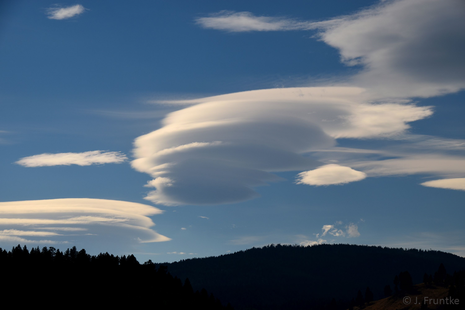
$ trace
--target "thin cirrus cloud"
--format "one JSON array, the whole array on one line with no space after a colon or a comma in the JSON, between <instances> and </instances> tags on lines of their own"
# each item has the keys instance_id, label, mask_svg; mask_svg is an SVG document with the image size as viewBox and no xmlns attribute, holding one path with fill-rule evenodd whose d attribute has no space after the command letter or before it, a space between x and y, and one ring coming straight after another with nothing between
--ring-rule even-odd
<instances>
[{"instance_id":1,"label":"thin cirrus cloud","mask_svg":"<svg viewBox=\"0 0 465 310\"><path fill-rule=\"evenodd\" d=\"M397 0L395 1L382 1L378 4L354 14L317 22L307 21L298 21L287 18L256 16L249 12L233 12L223 11L213 15L196 19L197 24L203 27L231 32L266 31L317 30L317 37L322 41L339 50L342 62L349 66L360 65L362 69L349 80L351 84L368 89L376 97L395 97L399 98L412 97L429 97L456 92L465 88L465 35L465 12L462 0Z\"/></svg>"},{"instance_id":2,"label":"thin cirrus cloud","mask_svg":"<svg viewBox=\"0 0 465 310\"><path fill-rule=\"evenodd\" d=\"M98 150L96 151L91 151L79 153L63 153L51 154L47 153L25 157L15 163L25 167L41 167L48 166L71 165L87 166L95 164L121 163L127 160L127 157L123 154L119 152L106 152Z\"/></svg>"},{"instance_id":3,"label":"thin cirrus cloud","mask_svg":"<svg viewBox=\"0 0 465 310\"><path fill-rule=\"evenodd\" d=\"M141 243L170 241L168 237L162 235L151 229L155 224L148 216L160 214L164 211L152 206L132 202L98 199L71 198L67 199L33 200L25 201L0 202L0 239L4 242L17 242L33 244L47 243L52 244L65 244L71 242L75 244L83 243L98 244L107 244L115 243L119 249L126 249L134 244Z\"/></svg>"},{"instance_id":4,"label":"thin cirrus cloud","mask_svg":"<svg viewBox=\"0 0 465 310\"><path fill-rule=\"evenodd\" d=\"M316 87L257 90L191 100L192 106L171 113L164 119L162 128L135 139L134 159L131 164L134 169L151 175L154 179L146 185L156 188L145 197L154 203L168 205L191 204L215 204L239 202L257 197L254 187L280 180L273 172L290 171L309 171L325 164L321 161L305 155L315 151L334 147L337 138L386 138L400 134L409 128L408 123L431 115L431 108L387 102L371 104L363 89L352 87Z\"/></svg>"},{"instance_id":5,"label":"thin cirrus cloud","mask_svg":"<svg viewBox=\"0 0 465 310\"><path fill-rule=\"evenodd\" d=\"M62 8L58 7L50 8L47 10L47 14L49 19L59 20L68 19L81 14L85 12L86 9L82 6L82 5L79 4L71 6Z\"/></svg>"},{"instance_id":6,"label":"thin cirrus cloud","mask_svg":"<svg viewBox=\"0 0 465 310\"><path fill-rule=\"evenodd\" d=\"M232 32L268 31L280 31L303 30L311 30L319 28L330 23L335 23L335 21L325 22L315 22L299 21L287 18L277 17L256 16L249 12L220 11L221 12L205 17L201 17L196 19L197 24L204 28L220 30Z\"/></svg>"}]
</instances>

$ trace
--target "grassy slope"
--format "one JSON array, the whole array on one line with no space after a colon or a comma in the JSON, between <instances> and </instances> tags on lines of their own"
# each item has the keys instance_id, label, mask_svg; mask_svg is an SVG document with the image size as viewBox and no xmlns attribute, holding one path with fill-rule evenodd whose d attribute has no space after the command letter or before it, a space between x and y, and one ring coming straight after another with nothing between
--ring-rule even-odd
<instances>
[{"instance_id":1,"label":"grassy slope","mask_svg":"<svg viewBox=\"0 0 465 310\"><path fill-rule=\"evenodd\" d=\"M448 295L448 287L434 286L436 285L427 286L422 283L414 286L414 292L406 295L407 296L393 296L372 302L362 309L367 310L388 310L392 309L407 310L415 310L421 308L421 303L426 297L431 301L428 306L428 309L441 309L440 305L435 305L434 302L438 303L438 300L445 299ZM409 299L405 297L410 297L410 302L408 302ZM358 309L357 307L354 309Z\"/></svg>"}]
</instances>

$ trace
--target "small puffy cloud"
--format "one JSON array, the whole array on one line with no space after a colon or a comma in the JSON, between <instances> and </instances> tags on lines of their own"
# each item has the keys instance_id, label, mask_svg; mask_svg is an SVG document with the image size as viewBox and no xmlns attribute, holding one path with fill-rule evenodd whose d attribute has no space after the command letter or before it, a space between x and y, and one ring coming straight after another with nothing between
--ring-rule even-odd
<instances>
[{"instance_id":1,"label":"small puffy cloud","mask_svg":"<svg viewBox=\"0 0 465 310\"><path fill-rule=\"evenodd\" d=\"M51 19L59 20L68 19L81 14L86 10L82 5L78 4L76 5L75 5L63 8L56 7L54 8L50 8L47 10L48 18Z\"/></svg>"},{"instance_id":2,"label":"small puffy cloud","mask_svg":"<svg viewBox=\"0 0 465 310\"><path fill-rule=\"evenodd\" d=\"M98 244L103 247L112 242L121 247L139 243L170 241L170 239L154 231L150 228L155 225L149 216L163 213L160 209L147 205L123 201L96 199L81 199L58 199L0 202L0 240L16 242L22 239L21 243L74 243L87 241L91 244Z\"/></svg>"},{"instance_id":3,"label":"small puffy cloud","mask_svg":"<svg viewBox=\"0 0 465 310\"><path fill-rule=\"evenodd\" d=\"M351 223L346 228L347 237L349 238L358 237L360 236L360 234L358 230L358 225Z\"/></svg>"},{"instance_id":4,"label":"small puffy cloud","mask_svg":"<svg viewBox=\"0 0 465 310\"><path fill-rule=\"evenodd\" d=\"M352 87L306 87L257 90L190 100L191 106L168 114L160 129L139 137L135 141L133 168L155 178L146 185L157 189L148 193L146 199L158 204L170 205L189 204L216 204L238 202L258 197L253 188L281 179L271 172L311 170L321 166L322 162L304 154L333 147L337 138L384 138L399 135L409 128L408 123L431 115L431 107L418 107L412 104L370 102L363 89ZM362 173L347 167L340 167L339 171L345 178L342 183L361 178Z\"/></svg>"},{"instance_id":5,"label":"small puffy cloud","mask_svg":"<svg viewBox=\"0 0 465 310\"><path fill-rule=\"evenodd\" d=\"M322 229L323 232L321 236L325 236L328 232L330 230L334 228L334 225L324 225Z\"/></svg>"},{"instance_id":6,"label":"small puffy cloud","mask_svg":"<svg viewBox=\"0 0 465 310\"><path fill-rule=\"evenodd\" d=\"M235 32L266 31L278 31L301 30L308 30L320 27L320 23L308 22L302 22L290 19L274 17L256 16L249 12L220 11L221 12L205 17L197 18L196 23L205 28Z\"/></svg>"},{"instance_id":7,"label":"small puffy cloud","mask_svg":"<svg viewBox=\"0 0 465 310\"><path fill-rule=\"evenodd\" d=\"M201 218L205 219L209 219L209 217L203 216L198 216Z\"/></svg>"},{"instance_id":8,"label":"small puffy cloud","mask_svg":"<svg viewBox=\"0 0 465 310\"><path fill-rule=\"evenodd\" d=\"M432 187L446 189L460 190L465 191L465 178L452 178L450 179L444 179L429 181L422 183L420 184L428 187Z\"/></svg>"},{"instance_id":9,"label":"small puffy cloud","mask_svg":"<svg viewBox=\"0 0 465 310\"><path fill-rule=\"evenodd\" d=\"M348 183L362 180L366 178L366 174L348 167L341 166L336 164L328 164L330 165L325 165L316 169L299 173L297 179L297 184L304 184L318 186L325 185L344 184Z\"/></svg>"},{"instance_id":10,"label":"small puffy cloud","mask_svg":"<svg viewBox=\"0 0 465 310\"><path fill-rule=\"evenodd\" d=\"M322 239L320 238L315 241L309 240L305 240L299 243L299 245L304 246L312 246L322 244L326 242L327 240Z\"/></svg>"},{"instance_id":11,"label":"small puffy cloud","mask_svg":"<svg viewBox=\"0 0 465 310\"><path fill-rule=\"evenodd\" d=\"M123 154L119 152L106 152L98 150L96 151L91 151L79 153L63 153L51 154L47 153L25 157L17 161L16 163L25 167L42 167L47 166L70 165L88 166L94 164L121 163L127 160L127 157Z\"/></svg>"},{"instance_id":12,"label":"small puffy cloud","mask_svg":"<svg viewBox=\"0 0 465 310\"><path fill-rule=\"evenodd\" d=\"M357 225L352 223L343 227L341 227L343 223L342 221L337 221L333 224L323 225L321 235L320 233L314 234L316 236L316 240L309 240L306 236L302 235L297 236L299 241L298 243L303 246L311 246L321 244L328 242L328 240L321 238L330 235L334 237L344 237L351 238L360 236ZM333 243L335 239L329 241Z\"/></svg>"}]
</instances>

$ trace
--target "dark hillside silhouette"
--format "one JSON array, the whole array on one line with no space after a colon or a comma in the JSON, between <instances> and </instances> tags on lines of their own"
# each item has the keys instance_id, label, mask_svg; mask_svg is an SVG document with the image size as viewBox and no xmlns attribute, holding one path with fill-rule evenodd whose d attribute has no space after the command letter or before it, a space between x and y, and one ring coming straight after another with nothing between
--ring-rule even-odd
<instances>
[{"instance_id":1,"label":"dark hillside silhouette","mask_svg":"<svg viewBox=\"0 0 465 310\"><path fill-rule=\"evenodd\" d=\"M194 289L204 288L224 302L230 302L237 309L284 309L288 310L299 309L327 309L348 304L360 292L364 302L367 291L370 301L384 298L386 294L393 294L402 289L409 289L413 283L421 283L425 273L434 274L441 263L448 267L448 273L465 269L465 258L438 251L426 251L414 249L397 249L373 246L343 245L331 245L326 244L309 247L282 245L272 245L215 257L189 259L165 265L170 273L180 278L188 277ZM401 276L393 291L388 285L393 285L393 277L403 271L409 271ZM439 274L436 279L442 279L443 275Z\"/></svg>"},{"instance_id":2,"label":"dark hillside silhouette","mask_svg":"<svg viewBox=\"0 0 465 310\"><path fill-rule=\"evenodd\" d=\"M26 246L22 247L18 245L9 252L0 248L0 293L4 301L11 300L22 308L45 303L47 308L66 308L70 306L90 308L117 308L140 309L144 308L161 309L232 309L222 305L216 298L204 289L195 292L187 278L183 281L167 272L166 267L161 266L157 268L150 260L141 265L133 255L119 257L105 253L94 256L88 255L84 249L79 251L74 247L63 252L52 247L39 249L38 247L28 250Z\"/></svg>"}]
</instances>

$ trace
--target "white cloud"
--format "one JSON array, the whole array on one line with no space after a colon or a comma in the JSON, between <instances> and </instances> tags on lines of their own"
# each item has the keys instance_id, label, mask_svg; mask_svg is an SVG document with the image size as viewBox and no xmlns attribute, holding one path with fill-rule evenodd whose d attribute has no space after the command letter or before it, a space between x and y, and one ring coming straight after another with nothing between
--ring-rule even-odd
<instances>
[{"instance_id":1,"label":"white cloud","mask_svg":"<svg viewBox=\"0 0 465 310\"><path fill-rule=\"evenodd\" d=\"M138 171L150 174L155 179L147 184L157 189L147 195L146 199L158 204L172 205L183 204L216 204L242 201L258 196L252 188L280 179L270 172L309 170L324 164L304 154L333 147L337 138L365 138L392 137L402 133L409 128L408 123L429 116L432 112L430 108L396 103L370 103L363 89L351 87L316 87L312 88L292 88L257 90L191 100L192 106L171 113L164 119L162 128L135 139L134 160L130 165Z\"/></svg>"},{"instance_id":2,"label":"white cloud","mask_svg":"<svg viewBox=\"0 0 465 310\"><path fill-rule=\"evenodd\" d=\"M318 37L329 45L339 50L343 62L348 65L361 65L361 71L350 79L350 83L368 89L373 97L388 98L428 97L455 92L465 88L465 44L465 11L463 7L463 0L394 0L392 1L382 1L378 4L354 14L317 22L307 21L298 21L288 18L256 16L249 12L235 12L223 11L208 17L203 17L196 20L201 27L233 32L307 30L319 29Z\"/></svg>"},{"instance_id":3,"label":"white cloud","mask_svg":"<svg viewBox=\"0 0 465 310\"><path fill-rule=\"evenodd\" d=\"M58 20L68 19L83 13L86 10L82 5L78 4L76 5L75 5L63 8L50 8L47 10L48 16L49 19L53 19Z\"/></svg>"},{"instance_id":4,"label":"white cloud","mask_svg":"<svg viewBox=\"0 0 465 310\"><path fill-rule=\"evenodd\" d=\"M373 161L365 160L357 163L353 163L354 167L362 170L369 176L383 176L398 175L421 174L428 174L448 176L461 176L465 175L465 160L464 156L454 156L446 154L404 154L397 158Z\"/></svg>"},{"instance_id":5,"label":"white cloud","mask_svg":"<svg viewBox=\"0 0 465 310\"><path fill-rule=\"evenodd\" d=\"M465 44L465 13L463 0L399 0L382 2L378 5L353 15L333 19L334 23L322 28L320 35L323 41L339 50L343 61L349 65L361 65L363 70L352 79L352 83L366 88L378 96L385 97L427 97L456 92L465 88Z\"/></svg>"},{"instance_id":6,"label":"white cloud","mask_svg":"<svg viewBox=\"0 0 465 310\"><path fill-rule=\"evenodd\" d=\"M48 236L57 236L61 234L59 234L54 232L40 231L27 231L12 229L6 229L0 231L0 235L3 236L41 236L39 237Z\"/></svg>"},{"instance_id":7,"label":"white cloud","mask_svg":"<svg viewBox=\"0 0 465 310\"><path fill-rule=\"evenodd\" d=\"M329 230L330 230L334 228L334 225L324 225L322 229L323 232L321 236L325 236Z\"/></svg>"},{"instance_id":8,"label":"white cloud","mask_svg":"<svg viewBox=\"0 0 465 310\"><path fill-rule=\"evenodd\" d=\"M347 237L349 238L358 237L360 236L360 234L358 230L358 225L351 223L346 228Z\"/></svg>"},{"instance_id":9,"label":"white cloud","mask_svg":"<svg viewBox=\"0 0 465 310\"><path fill-rule=\"evenodd\" d=\"M322 244L327 242L327 240L321 239L321 238L315 241L309 240L305 240L299 243L299 245L304 246L312 246Z\"/></svg>"},{"instance_id":10,"label":"white cloud","mask_svg":"<svg viewBox=\"0 0 465 310\"><path fill-rule=\"evenodd\" d=\"M421 184L421 185L429 187L441 188L446 189L461 190L465 191L465 178L453 178L449 179L444 179L429 181L422 183Z\"/></svg>"},{"instance_id":11,"label":"white cloud","mask_svg":"<svg viewBox=\"0 0 465 310\"><path fill-rule=\"evenodd\" d=\"M320 233L314 234L316 236L316 240L312 240L308 239L305 235L300 235L296 236L298 240L298 244L305 246L311 246L326 243L329 241L322 238L329 235L336 237L344 237L351 238L360 236L357 225L352 223L343 227L339 227L344 223L341 221L336 221L332 226L331 224L323 225L321 235ZM333 239L328 242L333 242L337 239ZM345 231L342 230L345 229Z\"/></svg>"},{"instance_id":12,"label":"white cloud","mask_svg":"<svg viewBox=\"0 0 465 310\"><path fill-rule=\"evenodd\" d=\"M196 19L197 24L205 28L235 32L264 31L278 31L301 30L305 30L316 29L322 26L322 24L317 22L305 22L297 21L292 19L275 17L255 16L249 12L222 11L207 17L203 17Z\"/></svg>"},{"instance_id":13,"label":"white cloud","mask_svg":"<svg viewBox=\"0 0 465 310\"><path fill-rule=\"evenodd\" d=\"M106 152L98 150L99 151L91 151L80 153L65 153L49 154L47 153L25 157L17 161L16 163L25 167L40 167L47 166L70 165L86 166L94 164L119 163L124 162L127 158L125 155L119 152Z\"/></svg>"},{"instance_id":14,"label":"white cloud","mask_svg":"<svg viewBox=\"0 0 465 310\"><path fill-rule=\"evenodd\" d=\"M198 216L201 218L205 219L209 219L209 217L203 216Z\"/></svg>"},{"instance_id":15,"label":"white cloud","mask_svg":"<svg viewBox=\"0 0 465 310\"><path fill-rule=\"evenodd\" d=\"M296 184L304 184L318 186L325 185L344 184L348 183L362 180L366 178L366 174L348 167L341 166L336 164L329 164L320 167L316 169L299 173L297 179Z\"/></svg>"},{"instance_id":16,"label":"white cloud","mask_svg":"<svg viewBox=\"0 0 465 310\"><path fill-rule=\"evenodd\" d=\"M150 228L155 225L148 216L162 213L160 209L147 205L123 201L96 199L60 199L0 202L0 239L14 241L25 236L30 237L21 242L38 243L44 242L63 243L79 240L90 240L90 244L98 244L103 247L113 239L118 238L117 242L120 247L129 246L136 243L156 242L167 241L171 239L157 233ZM43 240L44 236L48 240Z\"/></svg>"}]
</instances>

